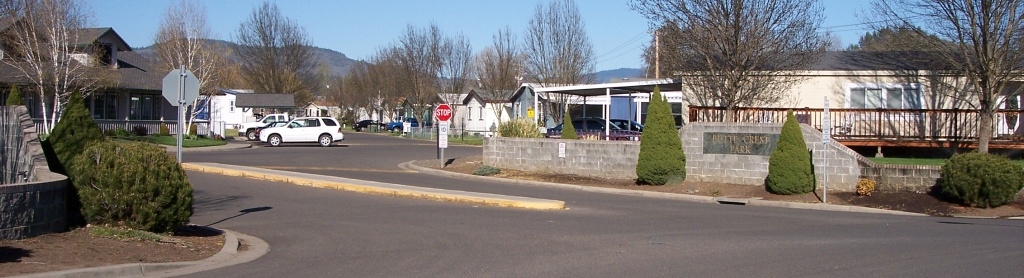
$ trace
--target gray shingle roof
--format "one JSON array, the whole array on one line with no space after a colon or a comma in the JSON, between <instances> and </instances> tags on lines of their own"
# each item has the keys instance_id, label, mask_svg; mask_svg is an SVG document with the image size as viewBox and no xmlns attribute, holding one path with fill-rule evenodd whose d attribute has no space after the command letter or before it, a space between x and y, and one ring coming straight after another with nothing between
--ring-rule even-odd
<instances>
[{"instance_id":1,"label":"gray shingle roof","mask_svg":"<svg viewBox=\"0 0 1024 278\"><path fill-rule=\"evenodd\" d=\"M955 67L943 62L942 58L935 56L938 54L920 51L829 51L815 63L806 70L858 71L868 71L872 70L891 71L922 70L944 70L955 69Z\"/></svg>"},{"instance_id":2,"label":"gray shingle roof","mask_svg":"<svg viewBox=\"0 0 1024 278\"><path fill-rule=\"evenodd\" d=\"M259 108L295 108L294 95L290 94L236 94L236 107Z\"/></svg>"}]
</instances>

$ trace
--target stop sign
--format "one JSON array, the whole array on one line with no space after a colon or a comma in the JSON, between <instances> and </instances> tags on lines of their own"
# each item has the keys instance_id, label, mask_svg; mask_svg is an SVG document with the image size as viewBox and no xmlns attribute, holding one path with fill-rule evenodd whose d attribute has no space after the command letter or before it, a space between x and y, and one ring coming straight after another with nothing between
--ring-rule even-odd
<instances>
[{"instance_id":1,"label":"stop sign","mask_svg":"<svg viewBox=\"0 0 1024 278\"><path fill-rule=\"evenodd\" d=\"M446 122L450 120L452 116L452 108L447 104L439 104L437 108L435 110L435 116L439 121Z\"/></svg>"}]
</instances>

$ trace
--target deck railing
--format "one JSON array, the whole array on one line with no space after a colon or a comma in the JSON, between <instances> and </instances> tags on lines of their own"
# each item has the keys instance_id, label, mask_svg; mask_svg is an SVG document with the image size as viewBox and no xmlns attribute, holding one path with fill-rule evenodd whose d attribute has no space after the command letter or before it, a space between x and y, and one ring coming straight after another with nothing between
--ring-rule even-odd
<instances>
[{"instance_id":1,"label":"deck railing","mask_svg":"<svg viewBox=\"0 0 1024 278\"><path fill-rule=\"evenodd\" d=\"M953 141L973 141L978 139L977 125L979 112L975 110L953 109L859 109L838 108L830 110L830 135L837 140L888 140ZM823 131L824 108L738 108L734 113L734 122L771 123L784 123L787 111L793 111L798 121ZM1024 141L1024 116L1024 110L999 110L995 119L995 128L991 138L998 140ZM712 107L690 106L689 111L689 122L725 122L727 110L721 107Z\"/></svg>"},{"instance_id":2,"label":"deck railing","mask_svg":"<svg viewBox=\"0 0 1024 278\"><path fill-rule=\"evenodd\" d=\"M123 129L129 132L133 132L133 129L138 126L145 127L149 134L158 134L160 131L160 126L162 123L167 125L171 134L177 134L177 121L142 120L95 120L102 131ZM207 121L195 121L197 134L206 135L210 133L210 123ZM42 119L33 119L37 133L41 134L45 133Z\"/></svg>"}]
</instances>

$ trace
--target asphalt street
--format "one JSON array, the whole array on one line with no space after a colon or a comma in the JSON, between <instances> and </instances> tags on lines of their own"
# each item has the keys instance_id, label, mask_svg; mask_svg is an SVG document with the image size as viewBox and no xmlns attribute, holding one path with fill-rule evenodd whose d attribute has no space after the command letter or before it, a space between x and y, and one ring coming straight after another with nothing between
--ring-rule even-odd
<instances>
[{"instance_id":1,"label":"asphalt street","mask_svg":"<svg viewBox=\"0 0 1024 278\"><path fill-rule=\"evenodd\" d=\"M1024 277L1024 221L901 216L706 204L481 181L470 181L414 173L397 167L400 162L436 158L432 143L348 132L345 141L334 147L295 146L184 154L187 162L213 162L337 176L401 184L563 200L568 210L544 211L488 207L364 194L192 172L188 174L195 188L196 205L192 223L237 231L261 238L270 244L270 253L254 262L193 274L197 277L521 277L617 277L764 276L789 277L812 276L850 277L877 276L922 277L976 276L989 277ZM452 145L447 157L479 155L481 148Z\"/></svg>"}]
</instances>

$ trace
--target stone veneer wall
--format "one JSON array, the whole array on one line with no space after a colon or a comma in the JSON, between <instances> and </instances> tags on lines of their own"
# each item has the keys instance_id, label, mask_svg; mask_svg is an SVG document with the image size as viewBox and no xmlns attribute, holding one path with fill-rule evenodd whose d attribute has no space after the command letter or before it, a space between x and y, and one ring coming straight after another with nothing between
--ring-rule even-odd
<instances>
[{"instance_id":1,"label":"stone veneer wall","mask_svg":"<svg viewBox=\"0 0 1024 278\"><path fill-rule=\"evenodd\" d=\"M18 159L30 159L32 165L28 171L28 177L26 182L0 185L0 239L20 239L48 233L64 231L68 228L66 220L67 214L66 207L69 182L66 176L50 172L32 120L28 115L27 109L23 106L9 107L0 105L0 113L9 113L11 109L16 113L21 124L21 135L24 145L28 146L27 158L23 157ZM9 133L1 136L17 136Z\"/></svg>"}]
</instances>

